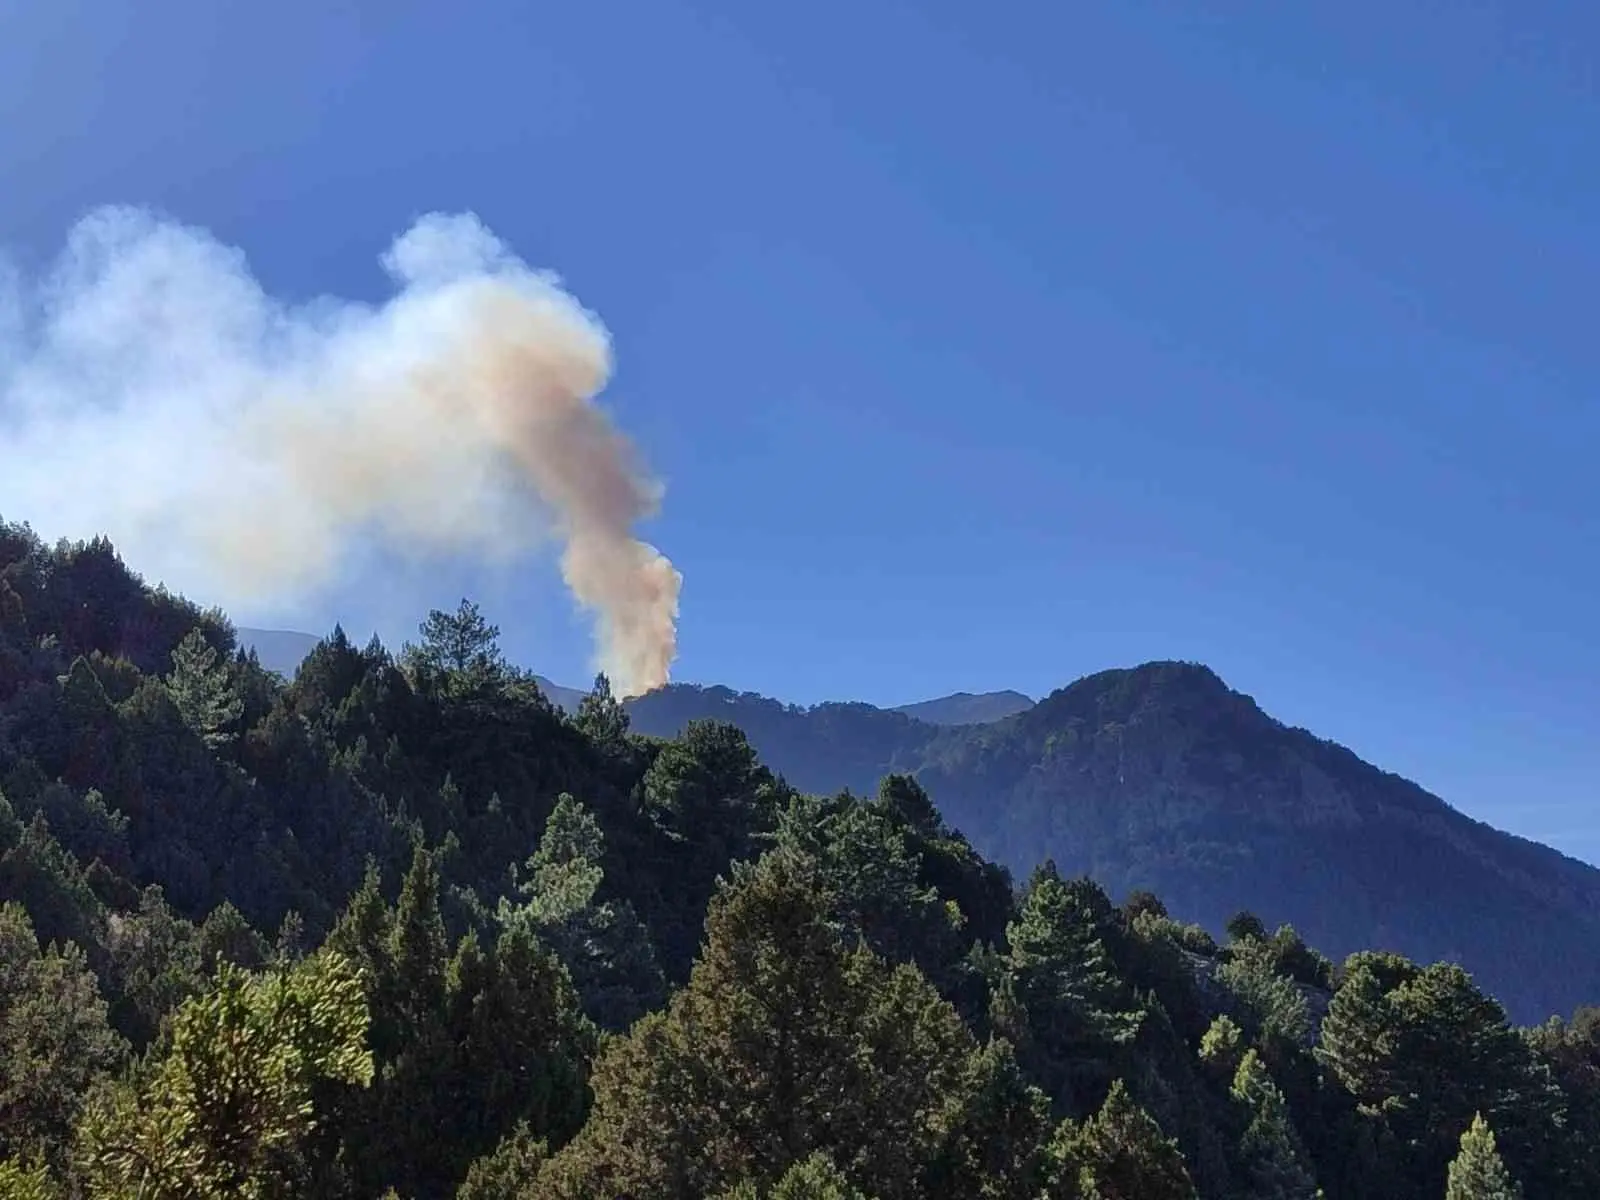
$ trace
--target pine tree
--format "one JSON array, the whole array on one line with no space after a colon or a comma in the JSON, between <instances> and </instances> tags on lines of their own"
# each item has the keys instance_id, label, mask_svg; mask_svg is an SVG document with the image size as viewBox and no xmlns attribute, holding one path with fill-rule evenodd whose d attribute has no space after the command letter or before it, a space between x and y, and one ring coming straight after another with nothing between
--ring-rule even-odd
<instances>
[{"instance_id":1,"label":"pine tree","mask_svg":"<svg viewBox=\"0 0 1600 1200\"><path fill-rule=\"evenodd\" d=\"M1114 969L1092 912L1049 863L1034 874L1017 918L1008 925L1004 972L990 1009L995 1031L1012 1041L1059 1112L1081 1110L1083 1097L1114 1074L1116 1060L1137 1034L1143 1018Z\"/></svg>"},{"instance_id":2,"label":"pine tree","mask_svg":"<svg viewBox=\"0 0 1600 1200\"><path fill-rule=\"evenodd\" d=\"M504 931L485 956L471 937L464 939L449 969L448 1024L444 1041L453 1048L436 1078L422 1081L441 1127L450 1130L450 1151L432 1158L451 1162L489 1151L521 1122L527 1126L527 1140L564 1145L582 1124L587 1102L587 1067L595 1047L595 1031L582 1014L578 998L559 960L524 927Z\"/></svg>"},{"instance_id":3,"label":"pine tree","mask_svg":"<svg viewBox=\"0 0 1600 1200\"><path fill-rule=\"evenodd\" d=\"M1025 1079L1008 1041L993 1039L969 1060L959 1095L966 1097L952 1122L953 1134L942 1151L926 1195L932 1200L1036 1200L1049 1173L1047 1147L1052 1132L1048 1099Z\"/></svg>"},{"instance_id":4,"label":"pine tree","mask_svg":"<svg viewBox=\"0 0 1600 1200\"><path fill-rule=\"evenodd\" d=\"M1515 1170L1541 1194L1559 1185L1549 1166L1562 1140L1561 1096L1546 1066L1537 1060L1529 1043L1509 1025L1503 1009L1477 988L1463 968L1448 962L1419 967L1392 956L1365 954L1353 956L1322 1026L1318 1055L1365 1110L1376 1113L1407 1151L1398 1165L1417 1187L1436 1185L1456 1149L1457 1132L1478 1112L1495 1125L1502 1154Z\"/></svg>"},{"instance_id":5,"label":"pine tree","mask_svg":"<svg viewBox=\"0 0 1600 1200\"><path fill-rule=\"evenodd\" d=\"M1202 1038L1199 1050L1200 1061L1213 1080L1222 1083L1231 1083L1234 1079L1246 1050L1243 1032L1235 1021L1225 1014L1219 1014L1213 1021Z\"/></svg>"},{"instance_id":6,"label":"pine tree","mask_svg":"<svg viewBox=\"0 0 1600 1200\"><path fill-rule=\"evenodd\" d=\"M263 965L269 957L268 947L257 931L253 929L232 903L225 901L211 912L198 930L197 946L202 970L210 975L223 960L247 969L256 969Z\"/></svg>"},{"instance_id":7,"label":"pine tree","mask_svg":"<svg viewBox=\"0 0 1600 1200\"><path fill-rule=\"evenodd\" d=\"M664 1001L666 988L649 936L630 903L624 900L596 900L603 878L604 834L594 816L568 793L561 794L534 855L528 860L529 876L519 887L528 900L519 907L502 900L499 916L508 929L527 925L557 953L568 968L588 1015L602 1028L619 1031Z\"/></svg>"},{"instance_id":8,"label":"pine tree","mask_svg":"<svg viewBox=\"0 0 1600 1200\"><path fill-rule=\"evenodd\" d=\"M186 724L210 746L217 747L228 744L238 735L233 727L243 713L243 702L237 691L230 664L221 659L200 628L194 628L172 652L172 669L165 682L170 696Z\"/></svg>"},{"instance_id":9,"label":"pine tree","mask_svg":"<svg viewBox=\"0 0 1600 1200\"><path fill-rule=\"evenodd\" d=\"M485 619L476 604L464 598L454 613L433 609L420 627L421 641L419 645L405 647L404 658L414 670L442 677L451 694L465 695L505 681L508 674L507 664L499 648L500 629Z\"/></svg>"},{"instance_id":10,"label":"pine tree","mask_svg":"<svg viewBox=\"0 0 1600 1200\"><path fill-rule=\"evenodd\" d=\"M912 967L891 968L863 948L847 949L829 921L830 899L819 886L816 867L799 854L779 851L741 868L712 905L703 954L666 1013L647 1016L602 1051L593 1076L594 1106L583 1130L541 1176L541 1196L630 1195L639 1200L720 1193L745 1181L768 1187L816 1150L825 1151L856 1187L882 1195L926 1194L924 1182L947 1138L951 1114L964 1111L968 1061L976 1048L959 1017Z\"/></svg>"},{"instance_id":11,"label":"pine tree","mask_svg":"<svg viewBox=\"0 0 1600 1200\"><path fill-rule=\"evenodd\" d=\"M608 677L602 672L596 676L592 689L581 702L573 723L597 746L606 750L614 750L624 742L628 734L630 722L627 712L614 695Z\"/></svg>"},{"instance_id":12,"label":"pine tree","mask_svg":"<svg viewBox=\"0 0 1600 1200\"><path fill-rule=\"evenodd\" d=\"M525 1121L520 1123L500 1143L493 1152L474 1161L456 1195L456 1200L520 1200L529 1193L548 1154L545 1140L534 1136Z\"/></svg>"},{"instance_id":13,"label":"pine tree","mask_svg":"<svg viewBox=\"0 0 1600 1200\"><path fill-rule=\"evenodd\" d=\"M80 1132L77 1163L95 1200L118 1200L129 1195L266 1197L291 1194L306 1144L320 1117L316 1100L328 1084L367 1085L374 1068L366 1043L367 1018L360 982L349 962L324 953L287 971L252 977L224 962L211 992L186 1002L173 1021L170 1048L151 1070L96 1094Z\"/></svg>"},{"instance_id":14,"label":"pine tree","mask_svg":"<svg viewBox=\"0 0 1600 1200\"><path fill-rule=\"evenodd\" d=\"M1459 1152L1448 1168L1446 1200L1521 1200L1521 1190L1507 1170L1497 1151L1494 1134L1481 1114L1476 1114L1461 1138Z\"/></svg>"},{"instance_id":15,"label":"pine tree","mask_svg":"<svg viewBox=\"0 0 1600 1200\"><path fill-rule=\"evenodd\" d=\"M421 1032L442 1006L448 949L444 926L439 907L440 879L431 853L419 844L414 852L412 865L404 880L389 935L389 952L399 1013L414 1038Z\"/></svg>"},{"instance_id":16,"label":"pine tree","mask_svg":"<svg viewBox=\"0 0 1600 1200\"><path fill-rule=\"evenodd\" d=\"M1296 984L1280 970L1278 956L1267 942L1251 937L1235 940L1229 947L1227 960L1217 972L1217 978L1231 993L1235 1011L1245 1023L1247 1032L1261 1038L1270 1038L1296 1045L1309 1042L1310 1020L1306 1000Z\"/></svg>"},{"instance_id":17,"label":"pine tree","mask_svg":"<svg viewBox=\"0 0 1600 1200\"><path fill-rule=\"evenodd\" d=\"M31 922L20 904L0 904L0 1159L41 1155L59 1161L89 1085L95 1076L119 1065L128 1048L108 1025L107 1008L81 948L73 942L40 948Z\"/></svg>"},{"instance_id":18,"label":"pine tree","mask_svg":"<svg viewBox=\"0 0 1600 1200\"><path fill-rule=\"evenodd\" d=\"M1320 1026L1316 1056L1346 1090L1360 1102L1376 1108L1395 1088L1386 1036L1391 1021L1385 990L1376 971L1368 963L1353 961L1347 964L1344 980L1332 1000Z\"/></svg>"},{"instance_id":19,"label":"pine tree","mask_svg":"<svg viewBox=\"0 0 1600 1200\"><path fill-rule=\"evenodd\" d=\"M1165 1136L1156 1122L1135 1102L1120 1079L1114 1082L1101 1110L1079 1128L1064 1121L1051 1148L1060 1178L1054 1194L1079 1200L1092 1196L1099 1200L1195 1200L1195 1190L1176 1142Z\"/></svg>"},{"instance_id":20,"label":"pine tree","mask_svg":"<svg viewBox=\"0 0 1600 1200\"><path fill-rule=\"evenodd\" d=\"M1233 1099L1246 1115L1247 1124L1240 1142L1240 1161L1246 1183L1241 1200L1315 1200L1319 1193L1283 1097L1256 1051L1251 1049L1240 1062L1230 1091Z\"/></svg>"},{"instance_id":21,"label":"pine tree","mask_svg":"<svg viewBox=\"0 0 1600 1200\"><path fill-rule=\"evenodd\" d=\"M0 1159L0 1196L8 1200L62 1200L66 1195L65 1189L58 1184L45 1163L37 1159L12 1158Z\"/></svg>"},{"instance_id":22,"label":"pine tree","mask_svg":"<svg viewBox=\"0 0 1600 1200\"><path fill-rule=\"evenodd\" d=\"M875 952L892 961L913 962L946 993L964 967L963 915L920 879L921 861L909 844L908 831L885 805L864 803L849 795L829 800L802 796L781 814L774 844L807 853L818 863L824 884L836 901L836 915L850 936L861 935Z\"/></svg>"}]
</instances>

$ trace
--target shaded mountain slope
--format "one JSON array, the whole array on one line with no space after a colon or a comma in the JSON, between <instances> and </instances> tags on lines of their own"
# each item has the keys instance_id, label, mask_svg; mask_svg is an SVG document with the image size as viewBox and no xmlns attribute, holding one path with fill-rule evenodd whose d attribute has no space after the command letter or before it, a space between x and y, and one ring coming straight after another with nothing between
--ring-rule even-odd
<instances>
[{"instance_id":1,"label":"shaded mountain slope","mask_svg":"<svg viewBox=\"0 0 1600 1200\"><path fill-rule=\"evenodd\" d=\"M637 728L666 735L694 716L717 716L742 726L770 766L807 791L866 790L889 769L916 773L945 814L980 850L1022 873L1047 854L1066 872L1088 872L1115 894L1146 887L1161 895L1175 914L1217 930L1242 907L1273 923L1290 922L1312 943L1338 956L1364 946L1382 946L1421 959L1459 960L1522 1019L1537 1020L1600 992L1600 870L1469 818L1409 781L1382 771L1340 746L1277 722L1203 666L1156 663L1089 676L998 724L942 729L866 706L831 705L805 710L722 689L666 688L632 707Z\"/></svg>"},{"instance_id":2,"label":"shaded mountain slope","mask_svg":"<svg viewBox=\"0 0 1600 1200\"><path fill-rule=\"evenodd\" d=\"M857 703L828 703L805 709L751 693L739 693L725 687L673 684L635 699L626 706L635 731L660 736L676 736L693 719L727 720L741 727L771 767L802 792L831 793L849 787L861 794L871 794L881 776L894 769L915 767L924 748L939 734L939 729L901 713Z\"/></svg>"},{"instance_id":3,"label":"shaded mountain slope","mask_svg":"<svg viewBox=\"0 0 1600 1200\"><path fill-rule=\"evenodd\" d=\"M1063 870L1090 872L1115 892L1144 886L1159 891L1174 912L1217 929L1239 907L1257 911L1271 923L1288 921L1313 943L1338 956L1364 945L1384 946L1423 960L1460 960L1515 1011L1530 1019L1568 1010L1600 985L1600 871L1465 816L1413 783L1369 765L1344 748L1276 722L1202 666L1164 663L1089 676L1001 726L931 746L919 774L953 821L966 829L980 847L1011 864L1053 854Z\"/></svg>"}]
</instances>

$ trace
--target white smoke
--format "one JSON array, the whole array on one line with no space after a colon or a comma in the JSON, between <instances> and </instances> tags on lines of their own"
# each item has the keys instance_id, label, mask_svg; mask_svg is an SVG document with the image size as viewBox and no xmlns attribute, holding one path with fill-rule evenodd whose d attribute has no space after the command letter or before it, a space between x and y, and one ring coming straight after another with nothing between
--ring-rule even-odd
<instances>
[{"instance_id":1,"label":"white smoke","mask_svg":"<svg viewBox=\"0 0 1600 1200\"><path fill-rule=\"evenodd\" d=\"M577 601L595 614L598 663L622 695L637 694L665 682L674 653L680 574L634 530L657 506L661 491L595 401L612 368L605 328L550 276L530 269L472 215L428 215L399 237L381 259L396 288L381 306L326 299L294 306L267 296L238 251L199 231L129 208L109 208L81 220L51 271L32 283L0 267L0 513L54 536L109 535L136 570L205 601L243 609L304 599L344 582L369 551L475 556L491 562L525 554L550 533L562 541L562 572Z\"/></svg>"}]
</instances>

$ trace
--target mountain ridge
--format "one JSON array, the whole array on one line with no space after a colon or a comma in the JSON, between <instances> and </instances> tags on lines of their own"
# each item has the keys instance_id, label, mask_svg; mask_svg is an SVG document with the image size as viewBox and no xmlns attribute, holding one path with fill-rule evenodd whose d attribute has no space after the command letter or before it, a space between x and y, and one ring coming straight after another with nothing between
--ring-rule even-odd
<instances>
[{"instance_id":1,"label":"mountain ridge","mask_svg":"<svg viewBox=\"0 0 1600 1200\"><path fill-rule=\"evenodd\" d=\"M913 774L980 852L1018 872L1049 855L1066 873L1091 875L1115 895L1145 889L1161 895L1174 912L1217 933L1241 907L1293 927L1337 957L1363 946L1382 946L1421 960L1459 960L1521 1016L1539 1020L1600 991L1600 966L1579 966L1554 982L1529 962L1600 962L1600 869L1471 817L1409 780L1368 763L1347 747L1278 721L1203 664L1156 662L1093 673L996 723L940 728L870 706L824 705L805 710L732 691L676 685L641 698L629 710L639 731L669 737L695 718L716 717L741 725L764 760L801 791L864 791L888 771Z\"/></svg>"},{"instance_id":2,"label":"mountain ridge","mask_svg":"<svg viewBox=\"0 0 1600 1200\"><path fill-rule=\"evenodd\" d=\"M1035 702L1019 691L1007 689L980 693L961 691L942 696L883 709L904 714L933 725L958 725L986 723L1023 711ZM256 652L263 666L291 679L300 663L322 639L305 632L238 626L235 630L240 646ZM575 713L587 690L558 684L544 676L536 674L534 679L550 701L563 711Z\"/></svg>"},{"instance_id":3,"label":"mountain ridge","mask_svg":"<svg viewBox=\"0 0 1600 1200\"><path fill-rule=\"evenodd\" d=\"M719 685L669 684L624 705L635 732L675 738L694 720L723 720L741 728L765 764L802 792L871 794L887 773L910 774L925 786L944 817L989 858L1021 873L1050 856L1065 873L1091 875L1115 895L1144 889L1162 896L1174 912L1219 934L1233 913L1246 908L1274 924L1286 923L1335 956L1375 945L1424 961L1460 961L1521 1017L1536 1021L1600 993L1600 870L1540 843L1501 831L1450 806L1444 799L1310 731L1278 721L1202 663L1162 661L1092 673L995 722L935 725L906 712L852 701L799 706ZM582 694L550 684L546 694L570 711ZM1557 975L1532 966L1554 960L1575 964Z\"/></svg>"}]
</instances>

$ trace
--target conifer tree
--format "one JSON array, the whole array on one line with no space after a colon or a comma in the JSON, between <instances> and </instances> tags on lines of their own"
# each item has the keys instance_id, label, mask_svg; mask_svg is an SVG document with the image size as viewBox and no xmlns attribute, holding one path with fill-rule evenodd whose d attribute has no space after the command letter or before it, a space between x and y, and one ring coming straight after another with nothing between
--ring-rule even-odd
<instances>
[{"instance_id":1,"label":"conifer tree","mask_svg":"<svg viewBox=\"0 0 1600 1200\"><path fill-rule=\"evenodd\" d=\"M0 1160L0 1196L8 1200L63 1200L66 1192L57 1182L46 1163L37 1158L9 1157Z\"/></svg>"},{"instance_id":2,"label":"conifer tree","mask_svg":"<svg viewBox=\"0 0 1600 1200\"><path fill-rule=\"evenodd\" d=\"M754 1183L746 1182L724 1194L721 1200L873 1200L853 1185L825 1153L818 1152L791 1167L770 1189L763 1190Z\"/></svg>"},{"instance_id":3,"label":"conifer tree","mask_svg":"<svg viewBox=\"0 0 1600 1200\"><path fill-rule=\"evenodd\" d=\"M596 745L607 750L615 751L626 739L630 723L627 712L614 694L608 677L602 672L596 676L591 690L580 703L574 722L581 731Z\"/></svg>"},{"instance_id":4,"label":"conifer tree","mask_svg":"<svg viewBox=\"0 0 1600 1200\"><path fill-rule=\"evenodd\" d=\"M1077 1200L1195 1200L1195 1190L1178 1147L1131 1097L1121 1079L1113 1083L1102 1109L1080 1127L1064 1121L1052 1146L1059 1176L1055 1195Z\"/></svg>"},{"instance_id":5,"label":"conifer tree","mask_svg":"<svg viewBox=\"0 0 1600 1200\"><path fill-rule=\"evenodd\" d=\"M227 744L237 736L233 727L243 713L243 702L237 691L230 666L209 642L200 628L194 628L172 652L172 669L166 680L168 692L184 722L210 746L217 747Z\"/></svg>"},{"instance_id":6,"label":"conifer tree","mask_svg":"<svg viewBox=\"0 0 1600 1200\"><path fill-rule=\"evenodd\" d=\"M946 993L964 968L963 914L919 878L922 862L909 843L907 830L885 805L865 803L848 795L828 800L801 796L779 818L775 844L808 853L818 864L826 887L836 902L835 914L851 936L861 935L875 952L895 962L913 962Z\"/></svg>"},{"instance_id":7,"label":"conifer tree","mask_svg":"<svg viewBox=\"0 0 1600 1200\"><path fill-rule=\"evenodd\" d=\"M1231 1089L1232 1099L1244 1112L1247 1122L1241 1141L1239 1158L1246 1182L1240 1200L1315 1200L1319 1193L1283 1097L1256 1051L1252 1049L1240 1061Z\"/></svg>"},{"instance_id":8,"label":"conifer tree","mask_svg":"<svg viewBox=\"0 0 1600 1200\"><path fill-rule=\"evenodd\" d=\"M976 1049L960 1018L911 967L891 968L863 948L847 949L829 921L830 900L819 886L815 865L793 852L777 851L742 869L712 905L705 946L689 982L665 1013L648 1016L603 1051L593 1075L594 1107L582 1133L541 1172L541 1196L631 1195L639 1200L719 1193L746 1181L768 1187L816 1150L823 1150L858 1188L883 1195L919 1195L944 1143L952 1111L962 1112L966 1062Z\"/></svg>"},{"instance_id":9,"label":"conifer tree","mask_svg":"<svg viewBox=\"0 0 1600 1200\"><path fill-rule=\"evenodd\" d=\"M1229 991L1235 1011L1245 1023L1247 1032L1259 1038L1269 1038L1295 1045L1303 1045L1309 1040L1310 1020L1305 998L1292 980L1280 970L1278 955L1267 942L1250 937L1233 941L1228 950L1228 959L1217 972L1217 978Z\"/></svg>"},{"instance_id":10,"label":"conifer tree","mask_svg":"<svg viewBox=\"0 0 1600 1200\"><path fill-rule=\"evenodd\" d=\"M1081 901L1049 862L1034 875L1016 919L1008 927L1004 971L990 1010L996 1032L1009 1038L1032 1067L1036 1079L1060 1112L1080 1108L1084 1095L1114 1075L1116 1058L1138 1033L1143 1017L1117 976L1092 914Z\"/></svg>"},{"instance_id":11,"label":"conifer tree","mask_svg":"<svg viewBox=\"0 0 1600 1200\"><path fill-rule=\"evenodd\" d=\"M315 1100L327 1083L368 1084L374 1065L365 1044L367 1017L358 977L347 961L324 953L289 970L253 977L223 962L211 992L186 1002L174 1021L169 1051L140 1076L96 1096L81 1131L77 1163L95 1200L120 1200L128 1195L265 1197L292 1194L308 1139L320 1116Z\"/></svg>"},{"instance_id":12,"label":"conifer tree","mask_svg":"<svg viewBox=\"0 0 1600 1200\"><path fill-rule=\"evenodd\" d=\"M549 1156L545 1139L534 1137L526 1121L520 1123L500 1143L493 1152L474 1161L456 1195L456 1200L521 1200L535 1183L540 1169Z\"/></svg>"},{"instance_id":13,"label":"conifer tree","mask_svg":"<svg viewBox=\"0 0 1600 1200\"><path fill-rule=\"evenodd\" d=\"M1446 1200L1520 1200L1522 1193L1503 1163L1496 1147L1494 1134L1481 1114L1475 1114L1471 1124L1461 1137L1459 1152L1448 1168Z\"/></svg>"},{"instance_id":14,"label":"conifer tree","mask_svg":"<svg viewBox=\"0 0 1600 1200\"><path fill-rule=\"evenodd\" d=\"M648 935L630 903L624 900L597 900L603 879L604 834L595 816L569 794L563 792L551 814L535 854L528 861L529 876L519 887L527 899L521 907L502 900L499 916L507 928L526 925L555 950L568 969L589 1016L604 1029L621 1030L665 999L665 983Z\"/></svg>"},{"instance_id":15,"label":"conifer tree","mask_svg":"<svg viewBox=\"0 0 1600 1200\"><path fill-rule=\"evenodd\" d=\"M90 1083L99 1074L119 1065L128 1049L108 1025L107 1006L78 944L39 946L31 923L21 904L0 904L0 1158L47 1157L59 1162Z\"/></svg>"},{"instance_id":16,"label":"conifer tree","mask_svg":"<svg viewBox=\"0 0 1600 1200\"><path fill-rule=\"evenodd\" d=\"M401 1017L407 1021L413 1037L426 1026L430 1015L439 1011L443 998L444 972L448 956L446 936L439 905L440 879L431 853L419 844L415 849L412 865L404 880L389 935L389 954Z\"/></svg>"},{"instance_id":17,"label":"conifer tree","mask_svg":"<svg viewBox=\"0 0 1600 1200\"><path fill-rule=\"evenodd\" d=\"M1025 1079L1009 1043L996 1037L970 1058L958 1095L962 1099L952 1123L952 1134L940 1155L927 1193L931 1200L1036 1200L1049 1173L1048 1145L1052 1131L1048 1099Z\"/></svg>"}]
</instances>

